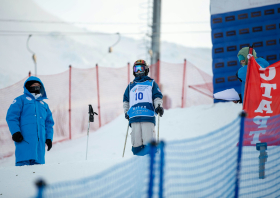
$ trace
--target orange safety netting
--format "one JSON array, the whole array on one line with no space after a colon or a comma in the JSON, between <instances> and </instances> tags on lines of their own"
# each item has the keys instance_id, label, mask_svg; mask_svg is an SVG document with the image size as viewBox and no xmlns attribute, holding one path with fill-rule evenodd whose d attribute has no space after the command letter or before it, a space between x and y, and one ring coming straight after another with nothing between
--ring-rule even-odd
<instances>
[{"instance_id":1,"label":"orange safety netting","mask_svg":"<svg viewBox=\"0 0 280 198\"><path fill-rule=\"evenodd\" d=\"M47 102L52 112L55 123L54 128L54 143L57 142L82 136L86 134L88 125L88 105L91 104L93 108L100 115L95 117L95 123L90 125L90 131L94 131L113 120L119 115L123 113L122 103L123 99L123 95L129 81L133 81L132 68L128 63L127 67L118 68L98 67L87 69L81 69L70 67L68 71L54 75L38 75L44 84L48 98ZM212 76L199 69L189 62L181 64L172 64L159 61L158 63L150 66L150 71L149 75L158 83L164 96L164 109L186 107L203 104L211 104L213 101L212 96L213 92L212 83ZM12 155L15 148L6 121L6 114L9 107L14 99L23 93L23 85L27 77L13 85L0 90L0 159Z\"/></svg>"}]
</instances>

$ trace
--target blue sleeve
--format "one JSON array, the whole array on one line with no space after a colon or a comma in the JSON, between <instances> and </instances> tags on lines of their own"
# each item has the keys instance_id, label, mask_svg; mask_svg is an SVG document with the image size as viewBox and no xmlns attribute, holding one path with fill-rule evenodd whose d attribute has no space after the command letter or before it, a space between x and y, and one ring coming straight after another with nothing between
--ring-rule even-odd
<instances>
[{"instance_id":1,"label":"blue sleeve","mask_svg":"<svg viewBox=\"0 0 280 198\"><path fill-rule=\"evenodd\" d=\"M163 97L163 96L159 88L159 87L155 81L154 82L152 90L152 98L153 100L157 98L158 98L162 99Z\"/></svg>"},{"instance_id":2,"label":"blue sleeve","mask_svg":"<svg viewBox=\"0 0 280 198\"><path fill-rule=\"evenodd\" d=\"M239 77L242 81L243 82L247 81L246 80L247 69L247 65L243 67L238 70L238 79Z\"/></svg>"},{"instance_id":3,"label":"blue sleeve","mask_svg":"<svg viewBox=\"0 0 280 198\"><path fill-rule=\"evenodd\" d=\"M123 98L123 102L129 102L129 85L128 85L125 91Z\"/></svg>"},{"instance_id":4,"label":"blue sleeve","mask_svg":"<svg viewBox=\"0 0 280 198\"><path fill-rule=\"evenodd\" d=\"M7 112L6 119L9 129L12 135L17 132L21 132L20 127L20 118L22 110L22 101L20 97L17 97L12 103L9 108Z\"/></svg>"},{"instance_id":5,"label":"blue sleeve","mask_svg":"<svg viewBox=\"0 0 280 198\"><path fill-rule=\"evenodd\" d=\"M47 115L45 123L46 137L46 139L51 139L53 142L53 132L54 134L53 130L54 122L52 115L52 112L50 110L48 106L47 109Z\"/></svg>"}]
</instances>

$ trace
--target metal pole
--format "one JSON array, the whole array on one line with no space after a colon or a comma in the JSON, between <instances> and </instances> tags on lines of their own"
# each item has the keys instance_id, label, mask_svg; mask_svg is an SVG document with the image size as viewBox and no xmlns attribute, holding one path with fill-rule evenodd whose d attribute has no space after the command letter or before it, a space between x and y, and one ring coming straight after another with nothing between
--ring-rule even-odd
<instances>
[{"instance_id":1,"label":"metal pole","mask_svg":"<svg viewBox=\"0 0 280 198\"><path fill-rule=\"evenodd\" d=\"M150 161L150 165L149 180L148 197L151 198L153 197L153 193L154 179L155 175L154 171L155 155L157 147L156 146L156 141L155 143L154 141L149 144Z\"/></svg>"},{"instance_id":2,"label":"metal pole","mask_svg":"<svg viewBox=\"0 0 280 198\"><path fill-rule=\"evenodd\" d=\"M151 46L152 53L151 60L151 65L156 63L159 58L160 60L160 39L161 13L161 0L154 0L153 5L153 17L152 32L151 41L152 39ZM157 74L153 74L156 76L157 76Z\"/></svg>"},{"instance_id":3,"label":"metal pole","mask_svg":"<svg viewBox=\"0 0 280 198\"><path fill-rule=\"evenodd\" d=\"M127 66L128 68L128 85L130 82L130 64L129 62Z\"/></svg>"},{"instance_id":4,"label":"metal pole","mask_svg":"<svg viewBox=\"0 0 280 198\"><path fill-rule=\"evenodd\" d=\"M129 123L128 125L126 135L124 147L123 152L123 156L121 157L125 157L124 156L126 145L127 139L129 128Z\"/></svg>"},{"instance_id":5,"label":"metal pole","mask_svg":"<svg viewBox=\"0 0 280 198\"><path fill-rule=\"evenodd\" d=\"M100 104L100 99L99 84L99 75L98 68L98 64L96 64L96 72L97 86L98 101L98 109L99 123L99 129L101 126L101 119Z\"/></svg>"},{"instance_id":6,"label":"metal pole","mask_svg":"<svg viewBox=\"0 0 280 198\"><path fill-rule=\"evenodd\" d=\"M29 48L29 41L32 35L31 33L28 37L27 41L26 46L29 52L32 53L32 58L34 62L35 66L35 76L37 76L37 65L36 56L34 52Z\"/></svg>"},{"instance_id":7,"label":"metal pole","mask_svg":"<svg viewBox=\"0 0 280 198\"><path fill-rule=\"evenodd\" d=\"M160 119L160 115L158 115L158 128L157 132L158 132L157 137L157 141L159 144L159 131Z\"/></svg>"},{"instance_id":8,"label":"metal pole","mask_svg":"<svg viewBox=\"0 0 280 198\"><path fill-rule=\"evenodd\" d=\"M69 69L69 137L70 141L72 137L71 130L71 75L72 71L71 73L72 69L72 67L70 64Z\"/></svg>"},{"instance_id":9,"label":"metal pole","mask_svg":"<svg viewBox=\"0 0 280 198\"><path fill-rule=\"evenodd\" d=\"M186 68L186 59L184 59L184 65L183 74L183 78L182 93L182 99L181 108L184 108L185 94L185 82Z\"/></svg>"},{"instance_id":10,"label":"metal pole","mask_svg":"<svg viewBox=\"0 0 280 198\"><path fill-rule=\"evenodd\" d=\"M165 155L164 152L164 146L165 146L163 141L161 141L159 145L160 153L160 169L159 184L159 198L163 198L164 196L163 197L164 193L164 187L163 189L164 183L164 160L165 162L164 155Z\"/></svg>"},{"instance_id":11,"label":"metal pole","mask_svg":"<svg viewBox=\"0 0 280 198\"><path fill-rule=\"evenodd\" d=\"M244 107L245 102L247 99L247 94L246 94L249 81L248 77L250 73L251 69L250 68L250 60L249 58L248 63L246 77L245 89L243 99L243 105L242 109L245 110L246 110ZM253 46L250 46L249 49L249 54L251 54L252 56L253 52Z\"/></svg>"},{"instance_id":12,"label":"metal pole","mask_svg":"<svg viewBox=\"0 0 280 198\"><path fill-rule=\"evenodd\" d=\"M87 141L86 154L86 160L87 160L88 146L89 132L90 125L90 121L89 119L88 126L87 137Z\"/></svg>"},{"instance_id":13,"label":"metal pole","mask_svg":"<svg viewBox=\"0 0 280 198\"><path fill-rule=\"evenodd\" d=\"M243 143L244 129L244 125L245 121L246 113L243 111L240 116L241 117L240 126L239 144L238 146L237 167L236 173L235 190L235 198L238 198L239 196L239 189L240 179L241 163L242 153Z\"/></svg>"},{"instance_id":14,"label":"metal pole","mask_svg":"<svg viewBox=\"0 0 280 198\"><path fill-rule=\"evenodd\" d=\"M32 57L35 65L35 76L37 76L37 64L36 55L34 53Z\"/></svg>"}]
</instances>

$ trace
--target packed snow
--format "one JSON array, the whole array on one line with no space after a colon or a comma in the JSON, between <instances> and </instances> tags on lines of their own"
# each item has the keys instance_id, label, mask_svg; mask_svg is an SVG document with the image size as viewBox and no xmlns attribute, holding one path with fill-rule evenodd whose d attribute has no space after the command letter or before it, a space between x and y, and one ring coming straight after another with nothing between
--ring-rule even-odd
<instances>
[{"instance_id":1,"label":"packed snow","mask_svg":"<svg viewBox=\"0 0 280 198\"><path fill-rule=\"evenodd\" d=\"M17 82L27 76L29 71L34 72L34 64L32 60L32 54L28 51L26 46L29 33L40 31L49 32L47 36L37 36L33 34L29 41L29 48L37 54L37 70L39 75L56 74L67 70L69 65L80 68L87 68L94 67L97 62L100 66L113 67L125 67L127 62L131 63L140 58L144 58L145 48L141 47L143 41L122 36L120 43L113 48L113 53L108 54L108 48L119 39L117 35L65 36L58 32L89 32L88 30L72 26L71 24L55 25L57 24L10 23L1 21L1 26L3 31L24 31L28 33L20 36L2 35L0 39L1 44L0 51L1 64L0 69L0 89ZM46 153L46 165L15 167L15 156L0 160L0 197L33 197L36 193L35 181L39 178L43 178L48 184L62 181L75 180L99 173L116 164L123 162L129 158L134 157L131 151L130 134L127 142L125 155L122 159L123 149L128 121L121 114L118 118L94 132L90 133L89 139L88 160L85 160L87 136L81 138L54 144L52 149ZM160 120L160 139L167 141L196 137L213 131L229 123L237 117L241 110L241 105L230 103L222 103L220 104L206 105L187 108L166 110L164 115ZM166 42L161 42L161 61L175 63L183 63L185 58L199 68L210 74L212 61L210 48L192 48ZM32 19L50 21L61 21L60 19L46 12L31 0L18 1L15 5L14 1L4 0L0 2L0 19L15 19L28 20ZM99 123L90 123L95 125Z\"/></svg>"},{"instance_id":2,"label":"packed snow","mask_svg":"<svg viewBox=\"0 0 280 198\"><path fill-rule=\"evenodd\" d=\"M121 115L114 120L97 131L89 134L88 160L86 162L86 146L87 136L81 138L54 144L52 149L46 153L46 165L40 165L17 167L14 166L15 156L0 160L0 193L1 197L30 197L36 195L36 188L34 183L37 179L42 178L49 184L59 182L79 179L93 175L105 170L114 165L123 162L127 159L133 157L131 150L130 134L128 137L126 148L125 157L122 158L123 149L128 122L123 115ZM204 105L181 109L181 108L166 110L164 114L160 119L160 139L165 141L178 140L200 136L220 128L232 122L239 114L242 108L241 104L227 103L218 103L210 105ZM94 125L99 123L90 123Z\"/></svg>"}]
</instances>

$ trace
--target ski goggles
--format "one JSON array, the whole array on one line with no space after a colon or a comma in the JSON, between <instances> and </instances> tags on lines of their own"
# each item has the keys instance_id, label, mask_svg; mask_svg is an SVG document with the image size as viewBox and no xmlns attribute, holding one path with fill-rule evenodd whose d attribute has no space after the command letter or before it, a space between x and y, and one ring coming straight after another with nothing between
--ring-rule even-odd
<instances>
[{"instance_id":1,"label":"ski goggles","mask_svg":"<svg viewBox=\"0 0 280 198\"><path fill-rule=\"evenodd\" d=\"M139 71L142 72L146 71L145 70L145 66L143 65L135 65L134 68L133 68L135 73Z\"/></svg>"}]
</instances>

